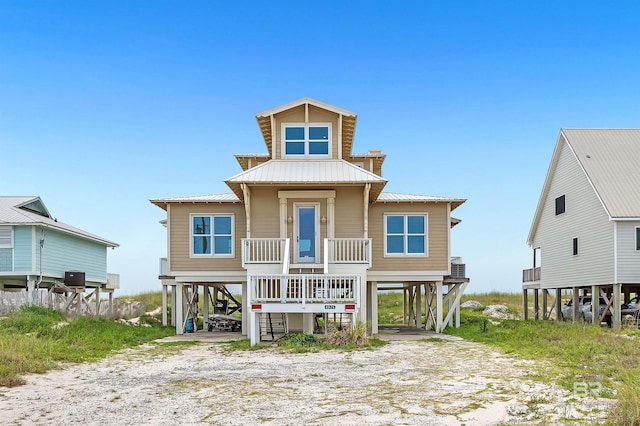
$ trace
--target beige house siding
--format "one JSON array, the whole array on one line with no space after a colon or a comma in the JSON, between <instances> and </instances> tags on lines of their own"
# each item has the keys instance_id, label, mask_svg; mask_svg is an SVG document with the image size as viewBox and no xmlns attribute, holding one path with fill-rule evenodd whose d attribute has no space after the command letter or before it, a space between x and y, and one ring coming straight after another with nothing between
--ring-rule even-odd
<instances>
[{"instance_id":1,"label":"beige house siding","mask_svg":"<svg viewBox=\"0 0 640 426\"><path fill-rule=\"evenodd\" d=\"M364 234L364 186L360 187L350 187L338 188L336 192L335 211L335 225L334 229L336 238L363 238Z\"/></svg>"},{"instance_id":2,"label":"beige house siding","mask_svg":"<svg viewBox=\"0 0 640 426\"><path fill-rule=\"evenodd\" d=\"M557 163L553 173L546 197L543 203L540 219L533 241L533 246L541 249L541 265L542 269L541 284L542 288L561 288L575 286L585 286L612 283L614 279L614 224L610 220L569 146L564 141L561 146ZM559 215L555 215L555 198L565 195L566 212ZM573 238L578 238L578 255L574 257L572 249Z\"/></svg>"},{"instance_id":3,"label":"beige house siding","mask_svg":"<svg viewBox=\"0 0 640 426\"><path fill-rule=\"evenodd\" d=\"M251 209L251 238L279 238L280 232L278 188L268 187L250 187L251 193L250 197Z\"/></svg>"},{"instance_id":4,"label":"beige house siding","mask_svg":"<svg viewBox=\"0 0 640 426\"><path fill-rule=\"evenodd\" d=\"M373 265L370 271L424 271L428 270L439 271L445 271L449 269L449 254L448 243L449 221L447 203L377 203L370 206L369 217L369 235L373 240L372 255ZM428 256L404 256L384 257L384 213L426 213L428 218L427 233L427 246Z\"/></svg>"},{"instance_id":5,"label":"beige house siding","mask_svg":"<svg viewBox=\"0 0 640 426\"><path fill-rule=\"evenodd\" d=\"M282 123L305 123L305 107L303 105L280 113L275 115L275 138L273 142L274 159L283 159L282 142ZM337 114L309 105L308 109L309 117L309 123L331 123L331 158L338 159L338 122L339 118Z\"/></svg>"},{"instance_id":6,"label":"beige house siding","mask_svg":"<svg viewBox=\"0 0 640 426\"><path fill-rule=\"evenodd\" d=\"M172 204L170 208L170 239L171 243L169 256L170 260L169 270L173 272L178 271L242 271L241 256L241 240L246 234L246 219L243 205L235 203L186 204ZM190 257L190 243L191 233L190 214L215 214L217 213L234 214L234 257L200 257L196 258Z\"/></svg>"}]
</instances>

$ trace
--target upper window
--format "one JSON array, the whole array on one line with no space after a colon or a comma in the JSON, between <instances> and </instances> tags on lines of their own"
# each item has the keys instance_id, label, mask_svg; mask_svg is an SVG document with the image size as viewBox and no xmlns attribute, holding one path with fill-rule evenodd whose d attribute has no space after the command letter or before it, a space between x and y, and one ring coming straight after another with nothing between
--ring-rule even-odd
<instances>
[{"instance_id":1,"label":"upper window","mask_svg":"<svg viewBox=\"0 0 640 426\"><path fill-rule=\"evenodd\" d=\"M636 227L635 230L635 238L636 250L639 251L640 251L640 227Z\"/></svg>"},{"instance_id":2,"label":"upper window","mask_svg":"<svg viewBox=\"0 0 640 426\"><path fill-rule=\"evenodd\" d=\"M192 255L225 256L233 256L233 215L223 214L218 214L214 215L192 215Z\"/></svg>"},{"instance_id":3,"label":"upper window","mask_svg":"<svg viewBox=\"0 0 640 426\"><path fill-rule=\"evenodd\" d=\"M578 255L578 239L576 236L573 240L572 247L573 245L573 251L572 251L574 256Z\"/></svg>"},{"instance_id":4,"label":"upper window","mask_svg":"<svg viewBox=\"0 0 640 426\"><path fill-rule=\"evenodd\" d=\"M0 249L3 248L13 248L13 232L12 227L6 226L0 226Z\"/></svg>"},{"instance_id":5,"label":"upper window","mask_svg":"<svg viewBox=\"0 0 640 426\"><path fill-rule=\"evenodd\" d=\"M284 156L328 156L330 151L330 124L288 124L283 126Z\"/></svg>"},{"instance_id":6,"label":"upper window","mask_svg":"<svg viewBox=\"0 0 640 426\"><path fill-rule=\"evenodd\" d=\"M556 198L555 201L555 214L558 215L565 213L565 194L561 196Z\"/></svg>"},{"instance_id":7,"label":"upper window","mask_svg":"<svg viewBox=\"0 0 640 426\"><path fill-rule=\"evenodd\" d=\"M385 216L385 255L427 255L427 216L423 214L422 215L406 214L400 215L390 214Z\"/></svg>"}]
</instances>

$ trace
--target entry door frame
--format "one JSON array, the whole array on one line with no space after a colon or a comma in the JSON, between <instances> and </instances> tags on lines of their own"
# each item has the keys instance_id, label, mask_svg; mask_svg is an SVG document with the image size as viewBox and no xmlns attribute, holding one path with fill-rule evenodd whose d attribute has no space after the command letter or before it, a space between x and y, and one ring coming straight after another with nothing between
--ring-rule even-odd
<instances>
[{"instance_id":1,"label":"entry door frame","mask_svg":"<svg viewBox=\"0 0 640 426\"><path fill-rule=\"evenodd\" d=\"M319 257L320 225L320 202L293 202L294 218L294 263L319 263L320 255ZM314 218L313 222L314 230L314 236L313 241L314 247L314 257L312 258L300 256L300 227L301 223L300 218L300 208L310 208L310 207L314 208Z\"/></svg>"}]
</instances>

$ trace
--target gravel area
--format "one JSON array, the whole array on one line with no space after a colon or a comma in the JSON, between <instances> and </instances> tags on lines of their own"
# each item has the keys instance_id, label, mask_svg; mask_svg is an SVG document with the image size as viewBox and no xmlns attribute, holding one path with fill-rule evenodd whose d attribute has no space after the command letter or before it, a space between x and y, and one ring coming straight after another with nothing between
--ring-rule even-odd
<instances>
[{"instance_id":1,"label":"gravel area","mask_svg":"<svg viewBox=\"0 0 640 426\"><path fill-rule=\"evenodd\" d=\"M27 375L27 385L14 388L0 388L0 424L165 425L213 424L218 425L404 425L599 424L612 400L582 397L552 385L532 380L545 366L505 355L483 345L464 341L423 341L393 340L386 346L373 350L347 352L335 351L301 354L282 352L276 348L254 351L229 351L225 344L206 342L192 346L146 345L125 351L96 363L72 365L40 375Z\"/></svg>"}]
</instances>

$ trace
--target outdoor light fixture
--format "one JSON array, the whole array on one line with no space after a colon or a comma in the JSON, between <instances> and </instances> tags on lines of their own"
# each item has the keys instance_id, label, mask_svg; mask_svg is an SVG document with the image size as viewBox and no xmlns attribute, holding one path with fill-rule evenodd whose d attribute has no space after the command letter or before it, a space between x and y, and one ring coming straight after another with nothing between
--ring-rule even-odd
<instances>
[{"instance_id":1,"label":"outdoor light fixture","mask_svg":"<svg viewBox=\"0 0 640 426\"><path fill-rule=\"evenodd\" d=\"M327 218L323 216L320 220L322 224L325 224L327 222Z\"/></svg>"},{"instance_id":2,"label":"outdoor light fixture","mask_svg":"<svg viewBox=\"0 0 640 426\"><path fill-rule=\"evenodd\" d=\"M293 221L293 219L290 215L287 219L287 223L292 223Z\"/></svg>"}]
</instances>

